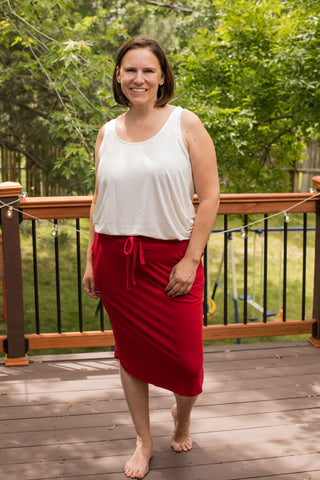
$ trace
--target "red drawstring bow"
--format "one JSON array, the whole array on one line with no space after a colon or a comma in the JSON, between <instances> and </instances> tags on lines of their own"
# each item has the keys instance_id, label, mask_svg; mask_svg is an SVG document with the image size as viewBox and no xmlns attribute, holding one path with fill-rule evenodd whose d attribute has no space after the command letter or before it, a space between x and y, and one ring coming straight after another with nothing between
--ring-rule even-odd
<instances>
[{"instance_id":1,"label":"red drawstring bow","mask_svg":"<svg viewBox=\"0 0 320 480\"><path fill-rule=\"evenodd\" d=\"M135 270L137 256L139 253L139 260L141 265L145 265L145 259L143 250L142 243L139 237L130 236L126 240L124 246L123 253L127 256L126 269L126 286L127 290L130 290L129 281L130 271L129 273L130 267L130 257L132 258L131 273L132 284L134 285L136 284L134 272Z\"/></svg>"}]
</instances>

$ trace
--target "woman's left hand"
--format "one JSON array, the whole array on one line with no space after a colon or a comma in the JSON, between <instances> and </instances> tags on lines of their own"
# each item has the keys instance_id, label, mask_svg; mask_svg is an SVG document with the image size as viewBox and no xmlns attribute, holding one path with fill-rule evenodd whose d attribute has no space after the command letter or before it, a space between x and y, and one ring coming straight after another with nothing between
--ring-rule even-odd
<instances>
[{"instance_id":1,"label":"woman's left hand","mask_svg":"<svg viewBox=\"0 0 320 480\"><path fill-rule=\"evenodd\" d=\"M187 294L191 289L194 282L198 266L198 263L188 258L184 257L172 268L169 278L169 281L165 291L167 295L174 298L175 297Z\"/></svg>"}]
</instances>

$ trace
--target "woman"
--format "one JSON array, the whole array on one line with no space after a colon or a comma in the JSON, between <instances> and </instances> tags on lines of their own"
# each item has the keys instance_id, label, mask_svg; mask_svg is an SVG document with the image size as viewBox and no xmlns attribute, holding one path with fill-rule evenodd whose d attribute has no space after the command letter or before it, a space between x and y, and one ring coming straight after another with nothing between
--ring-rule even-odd
<instances>
[{"instance_id":1,"label":"woman","mask_svg":"<svg viewBox=\"0 0 320 480\"><path fill-rule=\"evenodd\" d=\"M87 265L83 281L86 293L93 298L101 297L109 316L114 333L123 388L137 434L136 450L126 465L124 471L128 478L143 478L149 470L149 463L154 451L149 420L148 383L171 390L175 396L176 402L172 409L174 428L170 443L175 452L189 451L192 447L189 430L192 407L202 390L203 373L202 319L203 272L201 257L217 213L219 201L219 185L214 147L209 135L196 115L187 110L167 104L174 94L174 78L168 61L160 45L154 40L147 37L138 37L127 42L119 49L113 79L114 97L119 104L129 108L124 114L104 125L99 132L96 144L96 185L92 203ZM195 186L200 205L195 213L192 201Z\"/></svg>"}]
</instances>

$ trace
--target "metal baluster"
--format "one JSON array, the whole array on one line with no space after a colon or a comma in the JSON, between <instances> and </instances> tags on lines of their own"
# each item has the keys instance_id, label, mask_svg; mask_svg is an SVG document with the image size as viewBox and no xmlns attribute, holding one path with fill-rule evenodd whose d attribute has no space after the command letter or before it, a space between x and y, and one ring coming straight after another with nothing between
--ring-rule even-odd
<instances>
[{"instance_id":1,"label":"metal baluster","mask_svg":"<svg viewBox=\"0 0 320 480\"><path fill-rule=\"evenodd\" d=\"M56 284L56 293L57 315L57 323L58 333L61 333L62 330L61 325L61 310L60 289L60 280L59 259L59 244L58 235L57 233L54 237L55 255L55 262ZM55 228L57 227L58 223L56 219L54 221Z\"/></svg>"},{"instance_id":2,"label":"metal baluster","mask_svg":"<svg viewBox=\"0 0 320 480\"><path fill-rule=\"evenodd\" d=\"M248 316L248 306L247 302L248 292L248 237L247 233L248 233L247 227L245 227L245 231L246 235L244 241L244 307L243 312L244 324L247 324ZM244 215L244 225L248 225L248 215Z\"/></svg>"},{"instance_id":3,"label":"metal baluster","mask_svg":"<svg viewBox=\"0 0 320 480\"><path fill-rule=\"evenodd\" d=\"M320 267L320 204L319 199L316 203L316 221L315 244L315 250L314 273L314 278L313 301L313 311L312 315L315 320L313 324L312 332L312 336L309 340L315 347L320 347Z\"/></svg>"},{"instance_id":4,"label":"metal baluster","mask_svg":"<svg viewBox=\"0 0 320 480\"><path fill-rule=\"evenodd\" d=\"M305 320L306 297L306 271L307 243L307 213L304 213L303 218L303 257L302 278L302 307L301 320Z\"/></svg>"},{"instance_id":5,"label":"metal baluster","mask_svg":"<svg viewBox=\"0 0 320 480\"><path fill-rule=\"evenodd\" d=\"M228 229L228 218L226 214L224 217L224 229L226 233L224 233L224 325L228 325L228 235L230 235L226 232Z\"/></svg>"},{"instance_id":6,"label":"metal baluster","mask_svg":"<svg viewBox=\"0 0 320 480\"><path fill-rule=\"evenodd\" d=\"M267 281L268 259L268 215L265 214L264 217L264 270L263 291L263 322L266 323L267 321Z\"/></svg>"},{"instance_id":7,"label":"metal baluster","mask_svg":"<svg viewBox=\"0 0 320 480\"><path fill-rule=\"evenodd\" d=\"M40 334L40 330L39 307L39 302L38 281L38 277L37 254L37 250L36 227L36 221L32 219L32 234L33 256L33 263L34 285L34 292L35 308L36 334Z\"/></svg>"},{"instance_id":8,"label":"metal baluster","mask_svg":"<svg viewBox=\"0 0 320 480\"><path fill-rule=\"evenodd\" d=\"M288 222L284 221L284 229L283 256L283 322L287 321L286 320L286 307L287 287L287 236L288 230L287 223Z\"/></svg>"},{"instance_id":9,"label":"metal baluster","mask_svg":"<svg viewBox=\"0 0 320 480\"><path fill-rule=\"evenodd\" d=\"M79 325L79 331L83 333L83 322L82 299L82 287L81 264L81 256L80 233L80 221L77 217L76 222L76 241L77 263L77 273L78 295L78 303Z\"/></svg>"},{"instance_id":10,"label":"metal baluster","mask_svg":"<svg viewBox=\"0 0 320 480\"><path fill-rule=\"evenodd\" d=\"M100 331L104 332L104 307L102 301L102 300L99 301L100 305L99 307L100 317Z\"/></svg>"}]
</instances>

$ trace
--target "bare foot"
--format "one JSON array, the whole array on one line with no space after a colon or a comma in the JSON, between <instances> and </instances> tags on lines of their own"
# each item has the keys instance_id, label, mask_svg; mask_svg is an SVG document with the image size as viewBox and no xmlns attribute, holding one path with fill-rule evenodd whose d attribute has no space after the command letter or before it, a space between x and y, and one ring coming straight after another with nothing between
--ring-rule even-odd
<instances>
[{"instance_id":1,"label":"bare foot","mask_svg":"<svg viewBox=\"0 0 320 480\"><path fill-rule=\"evenodd\" d=\"M127 477L132 478L140 479L144 478L149 471L149 464L151 459L153 455L153 448L152 444L145 446L143 446L141 441L137 439L137 444L136 449L132 457L128 461L125 466L124 471Z\"/></svg>"},{"instance_id":2,"label":"bare foot","mask_svg":"<svg viewBox=\"0 0 320 480\"><path fill-rule=\"evenodd\" d=\"M192 449L192 442L189 429L190 427L190 421L183 424L178 422L177 417L177 407L178 406L174 405L171 411L174 422L175 428L172 436L171 437L170 444L175 452L179 453L183 451L188 451Z\"/></svg>"}]
</instances>

